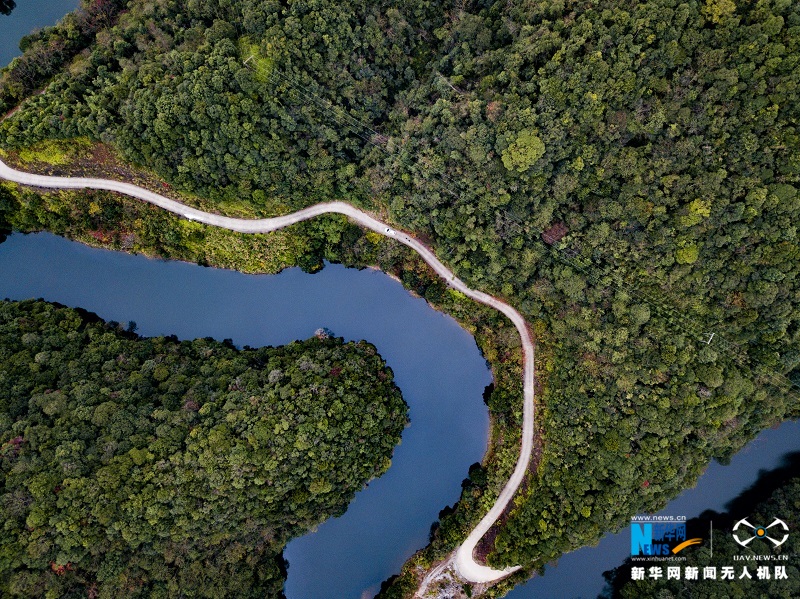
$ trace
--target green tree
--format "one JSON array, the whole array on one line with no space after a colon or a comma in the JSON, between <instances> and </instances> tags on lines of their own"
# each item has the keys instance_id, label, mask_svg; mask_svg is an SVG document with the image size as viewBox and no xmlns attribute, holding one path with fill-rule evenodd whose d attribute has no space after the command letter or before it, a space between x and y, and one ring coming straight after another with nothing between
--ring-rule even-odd
<instances>
[{"instance_id":1,"label":"green tree","mask_svg":"<svg viewBox=\"0 0 800 599\"><path fill-rule=\"evenodd\" d=\"M505 149L502 154L502 160L506 169L520 173L528 171L545 153L545 146L541 139L531 131L523 131L517 136L516 140Z\"/></svg>"}]
</instances>

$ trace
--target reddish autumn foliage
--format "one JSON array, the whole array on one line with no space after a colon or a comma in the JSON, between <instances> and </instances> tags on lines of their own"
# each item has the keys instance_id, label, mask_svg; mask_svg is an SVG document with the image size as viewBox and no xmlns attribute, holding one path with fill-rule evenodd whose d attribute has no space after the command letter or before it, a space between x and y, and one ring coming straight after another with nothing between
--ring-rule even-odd
<instances>
[{"instance_id":1,"label":"reddish autumn foliage","mask_svg":"<svg viewBox=\"0 0 800 599\"><path fill-rule=\"evenodd\" d=\"M16 458L19 454L21 446L24 440L22 436L18 436L4 443L0 448L0 458L8 457L9 458Z\"/></svg>"},{"instance_id":2,"label":"reddish autumn foliage","mask_svg":"<svg viewBox=\"0 0 800 599\"><path fill-rule=\"evenodd\" d=\"M111 241L113 237L110 233L99 230L89 231L89 235L93 238L102 243L107 243Z\"/></svg>"},{"instance_id":3,"label":"reddish autumn foliage","mask_svg":"<svg viewBox=\"0 0 800 599\"><path fill-rule=\"evenodd\" d=\"M542 233L542 240L549 245L556 243L562 239L568 232L568 229L564 223L559 222L554 224Z\"/></svg>"},{"instance_id":4,"label":"reddish autumn foliage","mask_svg":"<svg viewBox=\"0 0 800 599\"><path fill-rule=\"evenodd\" d=\"M68 571L72 571L73 569L71 563L68 563L64 565L57 564L51 560L50 565L51 570L58 576L62 576Z\"/></svg>"}]
</instances>

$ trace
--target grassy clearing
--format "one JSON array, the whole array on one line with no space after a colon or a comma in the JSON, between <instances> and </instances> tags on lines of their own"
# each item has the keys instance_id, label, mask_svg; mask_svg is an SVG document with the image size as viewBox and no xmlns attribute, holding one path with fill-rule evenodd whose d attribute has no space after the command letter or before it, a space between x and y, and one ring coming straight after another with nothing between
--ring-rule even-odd
<instances>
[{"instance_id":1,"label":"grassy clearing","mask_svg":"<svg viewBox=\"0 0 800 599\"><path fill-rule=\"evenodd\" d=\"M38 143L18 151L18 159L24 163L42 163L55 166L67 165L76 160L85 157L90 151L93 143L87 138L76 138L68 140L49 140Z\"/></svg>"},{"instance_id":2,"label":"grassy clearing","mask_svg":"<svg viewBox=\"0 0 800 599\"><path fill-rule=\"evenodd\" d=\"M267 43L263 50L258 43L254 43L246 36L239 39L239 48L241 57L254 72L257 80L263 83L268 81L274 66L274 61L269 55L271 52L271 44Z\"/></svg>"}]
</instances>

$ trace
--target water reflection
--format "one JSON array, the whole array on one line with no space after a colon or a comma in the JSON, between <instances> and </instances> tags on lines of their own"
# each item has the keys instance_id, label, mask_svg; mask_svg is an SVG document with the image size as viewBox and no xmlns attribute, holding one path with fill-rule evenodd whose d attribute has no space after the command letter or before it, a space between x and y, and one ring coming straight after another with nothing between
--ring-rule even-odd
<instances>
[{"instance_id":1,"label":"water reflection","mask_svg":"<svg viewBox=\"0 0 800 599\"><path fill-rule=\"evenodd\" d=\"M21 54L18 44L22 38L35 30L54 25L68 13L78 8L79 0L28 0L16 2L9 0L0 0L0 25L0 67L7 65L13 58Z\"/></svg>"},{"instance_id":2,"label":"water reflection","mask_svg":"<svg viewBox=\"0 0 800 599\"><path fill-rule=\"evenodd\" d=\"M686 490L668 504L658 515L684 515L688 518L696 517L708 510L724 511L729 503L755 483L764 472L784 467L786 459L793 459L790 454L800 451L800 421L788 421L775 428L762 431L756 438L731 458L729 465L712 462L695 487ZM626 527L616 534L607 534L597 546L583 548L562 556L557 562L546 567L544 576L537 577L511 591L506 597L510 599L588 599L597 597L603 590L605 585L604 572L619 566L630 553L630 530Z\"/></svg>"},{"instance_id":3,"label":"water reflection","mask_svg":"<svg viewBox=\"0 0 800 599\"><path fill-rule=\"evenodd\" d=\"M793 451L783 455L779 466L771 470L759 469L756 481L741 493L726 503L724 511L706 510L697 517L687 521L686 526L688 531L709 531L713 523L714 536L729 534L737 521L752 514L779 489L795 478L800 477L800 451ZM603 574L607 582L602 594L602 599L619 597L621 589L631 580L631 567L637 565L629 559L620 566ZM794 517L789 513L779 515L784 518ZM773 548L767 547L768 553Z\"/></svg>"},{"instance_id":4,"label":"water reflection","mask_svg":"<svg viewBox=\"0 0 800 599\"><path fill-rule=\"evenodd\" d=\"M13 235L0 246L0 298L23 299L37 297L91 310L107 320L136 321L140 335L176 334L181 339L200 337L230 338L238 345L275 345L309 337L321 326L348 340L365 339L373 343L392 369L410 409L411 425L406 429L387 473L357 495L344 516L326 521L314 532L291 542L285 552L290 563L286 594L291 599L356 599L373 594L383 580L398 572L404 561L427 542L429 530L443 506L456 502L470 465L481 459L488 441L488 414L481 395L492 378L474 339L451 318L433 310L424 300L411 296L400 283L376 270L354 270L331 264L313 276L294 268L273 276L257 276L177 262L168 262L91 248L47 234Z\"/></svg>"}]
</instances>

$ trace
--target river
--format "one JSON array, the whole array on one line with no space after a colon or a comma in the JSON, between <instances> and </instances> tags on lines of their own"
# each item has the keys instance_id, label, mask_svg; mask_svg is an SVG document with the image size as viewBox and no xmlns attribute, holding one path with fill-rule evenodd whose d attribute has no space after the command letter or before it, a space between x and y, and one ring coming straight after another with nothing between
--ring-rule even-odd
<instances>
[{"instance_id":1,"label":"river","mask_svg":"<svg viewBox=\"0 0 800 599\"><path fill-rule=\"evenodd\" d=\"M136 321L140 335L176 334L180 338L206 337L230 338L239 345L276 345L310 337L318 327L327 327L337 335L354 340L365 339L375 344L394 372L397 383L410 407L411 425L404 432L389 471L356 496L344 516L324 522L317 531L290 542L285 553L290 564L286 592L289 599L360 598L374 596L383 580L398 572L407 557L427 543L429 530L442 508L458 500L461 482L471 464L482 459L488 440L488 414L481 395L492 378L473 338L452 319L436 312L422 300L411 296L398 282L375 270L356 271L332 264L313 276L292 268L277 276L251 276L175 262L167 262L93 249L46 234L25 236L16 234L0 246L0 296L16 299L38 297L94 311L107 320ZM35 28L50 25L77 6L77 1L19 0L11 16L0 16L0 63L5 64L18 54L17 40Z\"/></svg>"},{"instance_id":2,"label":"river","mask_svg":"<svg viewBox=\"0 0 800 599\"><path fill-rule=\"evenodd\" d=\"M313 276L294 268L272 276L257 276L94 249L47 234L13 235L0 246L0 296L15 299L38 297L92 310L108 320L136 321L141 335L175 334L181 338L205 337L230 338L239 345L275 345L309 337L315 329L325 326L348 339L367 339L375 344L393 370L411 410L411 423L396 451L391 469L358 494L343 517L329 520L312 533L290 542L285 554L290 564L286 592L288 599L359 599L375 595L381 581L398 571L405 559L425 543L429 528L441 508L457 499L460 482L471 463L479 460L486 446L487 414L480 395L490 376L473 339L450 318L438 313L386 275L373 270L358 271L331 264ZM708 509L723 511L725 504L755 482L761 471L778 467L786 453L800 450L800 422L788 422L764 432L732 458L729 466L712 463L695 488L686 490L660 513L691 518ZM595 597L604 587L603 572L622 563L629 553L630 540L628 529L605 536L598 546L585 548L563 556L556 566L548 566L545 574L511 591L509 599L558 599Z\"/></svg>"},{"instance_id":3,"label":"river","mask_svg":"<svg viewBox=\"0 0 800 599\"><path fill-rule=\"evenodd\" d=\"M685 490L656 515L685 516L689 519L696 517L706 510L725 512L725 505L757 482L761 473L779 468L789 454L800 451L800 421L787 421L776 428L763 431L752 441L733 457L727 467L712 461L694 488ZM546 566L544 575L517 587L506 595L507 599L593 599L603 590L605 583L603 572L621 565L630 554L630 531L628 526L616 534L606 534L597 546L583 548L561 557L555 565ZM747 517L747 513L737 517Z\"/></svg>"},{"instance_id":4,"label":"river","mask_svg":"<svg viewBox=\"0 0 800 599\"><path fill-rule=\"evenodd\" d=\"M326 327L346 339L372 341L394 372L396 381L410 407L411 425L405 430L388 472L357 495L344 516L324 522L317 531L290 542L285 554L290 563L286 592L288 599L356 599L374 596L383 580L396 573L411 554L426 544L430 527L443 507L456 501L470 465L483 457L488 440L488 413L481 396L492 378L473 338L451 318L433 310L425 301L410 294L396 281L379 271L350 269L331 264L313 276L294 268L272 276L256 276L92 248L48 234L13 235L0 246L0 297L19 299L38 297L91 310L107 320L135 321L141 335L175 334L183 340L198 337L230 338L239 346L277 345L312 336L317 328Z\"/></svg>"}]
</instances>

